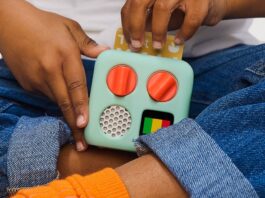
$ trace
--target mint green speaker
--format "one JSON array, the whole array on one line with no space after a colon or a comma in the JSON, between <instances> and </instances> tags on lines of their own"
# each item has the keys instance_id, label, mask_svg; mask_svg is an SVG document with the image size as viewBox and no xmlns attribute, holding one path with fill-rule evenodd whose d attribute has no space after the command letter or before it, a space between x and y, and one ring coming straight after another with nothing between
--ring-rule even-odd
<instances>
[{"instance_id":1,"label":"mint green speaker","mask_svg":"<svg viewBox=\"0 0 265 198\"><path fill-rule=\"evenodd\" d=\"M139 54L135 53L109 50L102 53L98 58L95 65L89 104L89 123L85 130L85 137L87 142L92 145L109 148L131 151L135 151L134 142L140 135L144 135L156 132L160 128L169 126L180 121L188 116L190 100L192 91L193 81L193 71L189 64L183 61Z\"/></svg>"}]
</instances>

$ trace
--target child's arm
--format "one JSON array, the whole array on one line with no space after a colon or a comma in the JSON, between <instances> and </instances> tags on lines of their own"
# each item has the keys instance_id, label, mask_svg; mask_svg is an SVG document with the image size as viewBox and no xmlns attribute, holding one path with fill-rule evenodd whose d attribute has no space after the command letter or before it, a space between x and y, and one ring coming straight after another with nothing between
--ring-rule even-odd
<instances>
[{"instance_id":1,"label":"child's arm","mask_svg":"<svg viewBox=\"0 0 265 198\"><path fill-rule=\"evenodd\" d=\"M65 118L72 130L76 141L78 150L84 150L86 146L83 136L83 128L87 125L88 119L88 111L87 109L88 99L85 74L83 66L80 58L81 54L95 58L98 54L107 49L107 47L98 45L84 33L79 24L72 20L58 15L40 10L23 0L0 0L0 51L5 61L15 77L22 87L29 91L40 92L57 102L63 113Z\"/></svg>"},{"instance_id":2,"label":"child's arm","mask_svg":"<svg viewBox=\"0 0 265 198\"><path fill-rule=\"evenodd\" d=\"M175 42L178 44L182 43L192 37L201 25L207 25L211 26L215 25L223 19L245 18L252 17L265 17L265 2L258 0L179 0L166 1L162 0L147 0L143 1L133 0L127 0L127 1L122 10L122 21L126 40L136 51L142 46L144 32L147 27L153 32L153 48L161 49L165 40L168 29L170 30L180 28L180 31L177 33Z\"/></svg>"},{"instance_id":3,"label":"child's arm","mask_svg":"<svg viewBox=\"0 0 265 198\"><path fill-rule=\"evenodd\" d=\"M114 198L149 198L147 197L157 198L161 197L174 198L178 197L181 198L187 197L186 193L167 169L157 158L152 155L146 155L120 167L115 170L109 169L105 169L102 171L84 177L77 175L69 177L64 180L58 180L53 182L48 185L20 191L13 198L39 197L40 198L61 197L90 197L99 198L103 197Z\"/></svg>"},{"instance_id":4,"label":"child's arm","mask_svg":"<svg viewBox=\"0 0 265 198\"><path fill-rule=\"evenodd\" d=\"M226 0L227 6L225 18L227 19L246 18L261 17L265 17L265 1L255 0Z\"/></svg>"}]
</instances>

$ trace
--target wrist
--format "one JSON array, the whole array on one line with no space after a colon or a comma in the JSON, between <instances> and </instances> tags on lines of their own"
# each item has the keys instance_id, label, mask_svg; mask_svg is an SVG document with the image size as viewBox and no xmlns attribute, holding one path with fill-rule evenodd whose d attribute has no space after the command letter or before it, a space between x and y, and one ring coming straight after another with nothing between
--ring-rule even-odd
<instances>
[{"instance_id":1,"label":"wrist","mask_svg":"<svg viewBox=\"0 0 265 198\"><path fill-rule=\"evenodd\" d=\"M224 4L225 11L224 12L224 18L222 19L229 19L229 16L231 11L229 10L231 10L230 5L231 7L230 3L231 4L230 2L232 1L227 0L223 0Z\"/></svg>"},{"instance_id":2,"label":"wrist","mask_svg":"<svg viewBox=\"0 0 265 198\"><path fill-rule=\"evenodd\" d=\"M229 19L238 18L234 16L238 14L235 13L235 7L239 6L236 4L238 3L237 0L224 0L225 10L224 19Z\"/></svg>"},{"instance_id":3,"label":"wrist","mask_svg":"<svg viewBox=\"0 0 265 198\"><path fill-rule=\"evenodd\" d=\"M232 19L245 18L264 17L265 15L265 3L264 1L256 0L223 0L226 2L226 6L225 19Z\"/></svg>"}]
</instances>

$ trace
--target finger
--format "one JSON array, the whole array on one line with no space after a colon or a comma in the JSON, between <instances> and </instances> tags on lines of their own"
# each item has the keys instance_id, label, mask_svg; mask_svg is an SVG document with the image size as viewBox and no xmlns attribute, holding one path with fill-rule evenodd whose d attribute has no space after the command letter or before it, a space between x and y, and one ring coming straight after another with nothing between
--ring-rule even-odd
<instances>
[{"instance_id":1,"label":"finger","mask_svg":"<svg viewBox=\"0 0 265 198\"><path fill-rule=\"evenodd\" d=\"M63 77L63 74L60 70L59 72L55 72L54 75L50 75L47 79L47 83L50 89L53 94L55 99L61 110L63 114L65 119L72 131L73 136L76 142L76 147L77 151L82 151L86 150L87 146L83 136L83 132L82 129L78 128L76 125L76 119L75 114L67 88L65 81Z\"/></svg>"},{"instance_id":2,"label":"finger","mask_svg":"<svg viewBox=\"0 0 265 198\"><path fill-rule=\"evenodd\" d=\"M184 21L181 27L179 32L177 33L175 41L176 44L181 44L186 40L190 39L192 37L202 24L206 16L207 16L208 8L206 4L202 3L199 1L191 1L194 3L190 5L181 6L184 7L185 7L184 13L185 11L185 16Z\"/></svg>"},{"instance_id":3,"label":"finger","mask_svg":"<svg viewBox=\"0 0 265 198\"><path fill-rule=\"evenodd\" d=\"M69 30L72 36L78 45L81 53L84 55L89 56L87 57L95 58L102 52L108 49L109 49L109 47L104 45L99 45L92 39L86 35L86 34L78 23L74 21L70 20L69 19L67 25L68 23Z\"/></svg>"},{"instance_id":4,"label":"finger","mask_svg":"<svg viewBox=\"0 0 265 198\"><path fill-rule=\"evenodd\" d=\"M144 39L144 35L148 11L149 8L151 8L155 1L156 0L135 0L130 2L129 12L130 14L128 19L129 25L129 30L131 43L132 47L138 49L142 47Z\"/></svg>"},{"instance_id":5,"label":"finger","mask_svg":"<svg viewBox=\"0 0 265 198\"><path fill-rule=\"evenodd\" d=\"M84 128L87 125L88 121L88 93L87 89L85 71L78 52L78 50L73 50L72 54L67 56L63 64L63 73L67 88L76 117L76 126L80 128Z\"/></svg>"},{"instance_id":6,"label":"finger","mask_svg":"<svg viewBox=\"0 0 265 198\"><path fill-rule=\"evenodd\" d=\"M176 8L179 2L179 0L170 0L166 1L162 0L157 0L154 5L153 11L152 28L153 48L158 49L162 49L164 42L165 42L171 15Z\"/></svg>"},{"instance_id":7,"label":"finger","mask_svg":"<svg viewBox=\"0 0 265 198\"><path fill-rule=\"evenodd\" d=\"M122 7L121 12L121 20L123 29L123 33L126 41L129 46L131 45L129 30L129 20L128 20L130 16L129 8L130 2L130 0L127 0L124 6Z\"/></svg>"}]
</instances>

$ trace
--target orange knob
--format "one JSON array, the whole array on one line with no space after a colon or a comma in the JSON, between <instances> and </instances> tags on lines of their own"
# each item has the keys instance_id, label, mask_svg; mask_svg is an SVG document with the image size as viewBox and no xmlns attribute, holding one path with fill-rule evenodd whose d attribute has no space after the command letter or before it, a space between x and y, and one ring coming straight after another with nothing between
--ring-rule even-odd
<instances>
[{"instance_id":1,"label":"orange knob","mask_svg":"<svg viewBox=\"0 0 265 198\"><path fill-rule=\"evenodd\" d=\"M114 95L122 97L127 95L131 93L135 88L137 81L137 76L134 70L130 67L126 65L118 65L114 67L113 67L108 74L107 79L107 84L110 90Z\"/></svg>"},{"instance_id":2,"label":"orange knob","mask_svg":"<svg viewBox=\"0 0 265 198\"><path fill-rule=\"evenodd\" d=\"M176 95L178 87L178 85L177 81L173 75L173 74L170 73L165 71L160 71L153 74L152 75L149 79L148 81L147 88L149 94L152 99L159 102L165 102L169 101Z\"/></svg>"}]
</instances>

